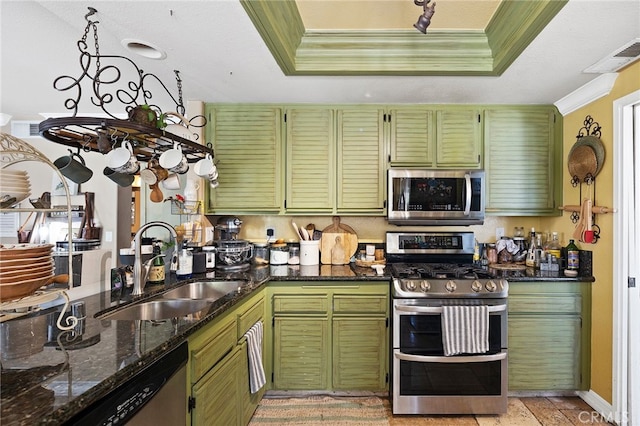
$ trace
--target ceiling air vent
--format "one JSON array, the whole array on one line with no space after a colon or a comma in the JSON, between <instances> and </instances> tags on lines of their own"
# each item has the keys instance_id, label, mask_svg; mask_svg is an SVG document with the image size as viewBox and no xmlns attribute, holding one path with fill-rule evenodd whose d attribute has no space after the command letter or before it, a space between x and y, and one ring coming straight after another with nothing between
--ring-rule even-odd
<instances>
[{"instance_id":1,"label":"ceiling air vent","mask_svg":"<svg viewBox=\"0 0 640 426\"><path fill-rule=\"evenodd\" d=\"M588 73L609 73L617 71L623 67L639 59L640 59L640 38L637 38L627 43L595 64L585 69L583 72Z\"/></svg>"},{"instance_id":2,"label":"ceiling air vent","mask_svg":"<svg viewBox=\"0 0 640 426\"><path fill-rule=\"evenodd\" d=\"M11 134L16 137L21 138L35 137L39 136L39 121L17 121L15 120L11 122Z\"/></svg>"}]
</instances>

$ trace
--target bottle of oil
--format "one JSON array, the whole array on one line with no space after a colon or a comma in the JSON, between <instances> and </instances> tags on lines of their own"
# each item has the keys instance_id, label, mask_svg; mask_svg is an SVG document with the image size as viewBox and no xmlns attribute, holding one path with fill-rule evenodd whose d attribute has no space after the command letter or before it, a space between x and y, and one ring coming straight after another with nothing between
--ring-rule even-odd
<instances>
[{"instance_id":1,"label":"bottle of oil","mask_svg":"<svg viewBox=\"0 0 640 426\"><path fill-rule=\"evenodd\" d=\"M567 254L567 270L573 270L577 271L579 268L579 250L575 243L573 239L570 239L569 243L566 248Z\"/></svg>"},{"instance_id":2,"label":"bottle of oil","mask_svg":"<svg viewBox=\"0 0 640 426\"><path fill-rule=\"evenodd\" d=\"M548 244L546 249L547 255L551 255L555 256L558 261L561 257L561 245L559 241L558 233L556 232L552 232L552 236L551 239Z\"/></svg>"}]
</instances>

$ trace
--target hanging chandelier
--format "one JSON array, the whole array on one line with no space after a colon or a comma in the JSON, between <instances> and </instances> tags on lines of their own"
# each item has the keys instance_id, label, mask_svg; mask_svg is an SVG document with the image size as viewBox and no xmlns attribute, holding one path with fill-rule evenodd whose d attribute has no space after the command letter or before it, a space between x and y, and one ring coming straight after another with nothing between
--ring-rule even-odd
<instances>
[{"instance_id":1,"label":"hanging chandelier","mask_svg":"<svg viewBox=\"0 0 640 426\"><path fill-rule=\"evenodd\" d=\"M421 32L425 34L427 33L427 29L431 22L431 18L435 12L435 2L429 6L430 0L414 0L415 5L423 7L423 13L418 19L415 25L413 26Z\"/></svg>"}]
</instances>

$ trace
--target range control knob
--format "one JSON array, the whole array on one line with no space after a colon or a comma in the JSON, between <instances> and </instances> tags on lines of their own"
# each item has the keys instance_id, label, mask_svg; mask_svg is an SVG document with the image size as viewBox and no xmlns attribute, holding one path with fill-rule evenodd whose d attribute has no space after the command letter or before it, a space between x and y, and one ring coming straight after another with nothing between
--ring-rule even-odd
<instances>
[{"instance_id":1,"label":"range control knob","mask_svg":"<svg viewBox=\"0 0 640 426\"><path fill-rule=\"evenodd\" d=\"M474 280L471 285L471 289L475 292L480 292L482 289L483 288L482 283L477 280Z\"/></svg>"},{"instance_id":2,"label":"range control knob","mask_svg":"<svg viewBox=\"0 0 640 426\"><path fill-rule=\"evenodd\" d=\"M449 280L445 285L446 290L451 293L452 291L453 293L456 289L456 284L453 280Z\"/></svg>"},{"instance_id":3,"label":"range control knob","mask_svg":"<svg viewBox=\"0 0 640 426\"><path fill-rule=\"evenodd\" d=\"M497 289L497 285L496 284L493 280L489 280L485 285L485 287L489 292L493 292Z\"/></svg>"},{"instance_id":4,"label":"range control knob","mask_svg":"<svg viewBox=\"0 0 640 426\"><path fill-rule=\"evenodd\" d=\"M410 291L415 291L416 289L416 285L414 281L410 280L408 281L406 281L405 284L406 289Z\"/></svg>"},{"instance_id":5,"label":"range control knob","mask_svg":"<svg viewBox=\"0 0 640 426\"><path fill-rule=\"evenodd\" d=\"M424 280L420 282L420 288L423 292L427 292L430 290L431 286L431 285L428 281Z\"/></svg>"}]
</instances>

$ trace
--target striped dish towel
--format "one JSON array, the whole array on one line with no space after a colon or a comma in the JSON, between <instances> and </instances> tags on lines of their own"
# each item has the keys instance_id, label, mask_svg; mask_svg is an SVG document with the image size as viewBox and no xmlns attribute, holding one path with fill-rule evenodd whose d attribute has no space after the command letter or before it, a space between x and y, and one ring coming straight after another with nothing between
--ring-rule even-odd
<instances>
[{"instance_id":1,"label":"striped dish towel","mask_svg":"<svg viewBox=\"0 0 640 426\"><path fill-rule=\"evenodd\" d=\"M247 341L249 380L251 393L257 393L266 383L264 368L262 362L263 321L257 321L245 334Z\"/></svg>"},{"instance_id":2,"label":"striped dish towel","mask_svg":"<svg viewBox=\"0 0 640 426\"><path fill-rule=\"evenodd\" d=\"M487 352L489 349L489 307L485 305L480 306L443 306L442 321L442 328L443 344L445 356L450 356L465 353L474 354Z\"/></svg>"}]
</instances>

